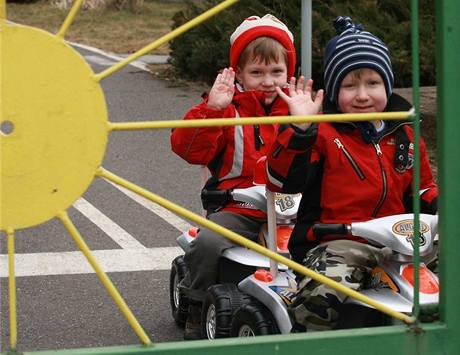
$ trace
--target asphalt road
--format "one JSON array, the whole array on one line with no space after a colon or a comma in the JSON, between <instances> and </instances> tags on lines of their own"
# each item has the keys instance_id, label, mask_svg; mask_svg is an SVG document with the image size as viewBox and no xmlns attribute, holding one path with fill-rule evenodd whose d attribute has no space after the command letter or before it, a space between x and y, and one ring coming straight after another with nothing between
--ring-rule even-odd
<instances>
[{"instance_id":1,"label":"asphalt road","mask_svg":"<svg viewBox=\"0 0 460 355\"><path fill-rule=\"evenodd\" d=\"M139 340L103 287L82 258L71 238L58 220L52 220L39 226L16 232L17 311L18 315L18 351L139 344ZM170 314L169 297L169 266L172 259L179 252L174 240L188 223L177 219L143 200L135 199L106 181L96 178L82 198L69 211L70 217L144 329L155 343L182 340L182 330L175 325ZM111 133L103 164L103 168L200 214L199 192L200 188L200 169L187 164L170 151L169 130L144 131ZM154 79L148 72L129 66L102 81L111 122L180 119L188 107L199 101L201 93L187 87L173 87L170 83ZM0 236L0 313L1 352L7 351L9 342L7 277L5 234ZM79 49L97 74L115 62L104 56Z\"/></svg>"}]
</instances>

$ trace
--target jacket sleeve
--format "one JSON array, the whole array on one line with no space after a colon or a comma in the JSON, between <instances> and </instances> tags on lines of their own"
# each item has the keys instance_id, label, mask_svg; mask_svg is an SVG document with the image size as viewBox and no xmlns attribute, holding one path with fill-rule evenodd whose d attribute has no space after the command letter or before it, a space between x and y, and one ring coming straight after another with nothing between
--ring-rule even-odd
<instances>
[{"instance_id":1,"label":"jacket sleeve","mask_svg":"<svg viewBox=\"0 0 460 355\"><path fill-rule=\"evenodd\" d=\"M172 132L170 140L172 149L175 153L188 162L194 164L207 165L223 148L225 144L224 129L221 127L205 127L203 128L175 128ZM205 99L203 102L191 108L186 114L184 120L193 119L235 117L235 108L231 105L222 110L215 110L207 107Z\"/></svg>"},{"instance_id":2,"label":"jacket sleeve","mask_svg":"<svg viewBox=\"0 0 460 355\"><path fill-rule=\"evenodd\" d=\"M291 125L285 125L281 126L276 140L272 146L268 156L267 173L268 181L267 186L270 190L291 193L303 192L309 172L312 168L311 157L312 149L317 138L318 126L314 123L305 132Z\"/></svg>"},{"instance_id":3,"label":"jacket sleeve","mask_svg":"<svg viewBox=\"0 0 460 355\"><path fill-rule=\"evenodd\" d=\"M420 202L420 213L435 214L437 211L437 204L438 188L433 176L428 157L424 140L420 137L420 184L419 188ZM410 185L404 195L404 202L407 213L413 213L413 189Z\"/></svg>"},{"instance_id":4,"label":"jacket sleeve","mask_svg":"<svg viewBox=\"0 0 460 355\"><path fill-rule=\"evenodd\" d=\"M420 165L420 201L421 212L424 213L435 214L437 211L437 204L438 188L433 176L431 168L426 150L426 146L424 141L421 137L420 142L420 154L421 158Z\"/></svg>"}]
</instances>

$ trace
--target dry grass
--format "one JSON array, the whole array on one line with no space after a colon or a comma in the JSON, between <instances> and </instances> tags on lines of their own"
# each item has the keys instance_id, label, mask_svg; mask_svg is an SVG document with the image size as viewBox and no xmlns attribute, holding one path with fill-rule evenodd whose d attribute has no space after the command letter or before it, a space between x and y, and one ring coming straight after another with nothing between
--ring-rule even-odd
<instances>
[{"instance_id":1,"label":"dry grass","mask_svg":"<svg viewBox=\"0 0 460 355\"><path fill-rule=\"evenodd\" d=\"M121 54L134 52L169 32L172 24L172 16L183 7L183 3L178 1L145 0L132 11L128 9L118 10L113 5L105 9L85 10L80 10L73 23L67 32L65 37L67 40L96 47L111 52ZM53 33L57 32L67 15L68 10L61 10L54 6L50 0L42 0L32 3L7 3L7 15L8 19L15 22L40 28ZM152 52L158 54L165 54L169 52L169 47L164 45Z\"/></svg>"}]
</instances>

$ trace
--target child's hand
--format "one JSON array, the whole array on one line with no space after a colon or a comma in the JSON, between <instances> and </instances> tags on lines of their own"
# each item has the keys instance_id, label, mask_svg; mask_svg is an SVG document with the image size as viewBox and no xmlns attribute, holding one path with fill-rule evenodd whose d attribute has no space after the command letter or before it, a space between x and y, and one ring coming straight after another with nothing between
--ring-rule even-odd
<instances>
[{"instance_id":1,"label":"child's hand","mask_svg":"<svg viewBox=\"0 0 460 355\"><path fill-rule=\"evenodd\" d=\"M320 110L324 94L323 90L319 90L316 95L315 99L312 98L312 92L313 80L309 79L305 87L304 86L304 76L301 76L296 83L296 79L292 77L289 83L289 96L282 91L280 87L275 87L278 94L288 105L291 115L297 116L301 116L317 114ZM310 123L303 123L299 124L293 124L304 131L312 124Z\"/></svg>"},{"instance_id":2,"label":"child's hand","mask_svg":"<svg viewBox=\"0 0 460 355\"><path fill-rule=\"evenodd\" d=\"M233 98L234 94L234 87L235 73L232 68L225 68L222 73L218 74L214 83L210 91L208 98L207 106L213 109L221 110L228 106L231 102Z\"/></svg>"}]
</instances>

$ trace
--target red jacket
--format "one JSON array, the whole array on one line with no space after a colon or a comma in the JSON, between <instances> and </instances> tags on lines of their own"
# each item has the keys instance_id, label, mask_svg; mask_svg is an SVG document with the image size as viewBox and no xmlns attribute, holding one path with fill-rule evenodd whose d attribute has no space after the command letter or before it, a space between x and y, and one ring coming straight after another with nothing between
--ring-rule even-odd
<instances>
[{"instance_id":1,"label":"red jacket","mask_svg":"<svg viewBox=\"0 0 460 355\"><path fill-rule=\"evenodd\" d=\"M296 226L290 241L290 249L294 259L301 260L305 255L306 250L317 244L310 228L315 222L326 223L349 223L353 221L361 221L396 214L412 212L413 152L413 131L408 122L387 121L381 137L367 143L358 125L351 123L322 123L312 126L305 132L286 126L281 127L279 135L268 157L269 189L291 193L303 192ZM427 213L436 213L437 186L433 178L427 157L425 143L421 139L420 146L421 163L420 174L421 211Z\"/></svg>"},{"instance_id":2,"label":"red jacket","mask_svg":"<svg viewBox=\"0 0 460 355\"><path fill-rule=\"evenodd\" d=\"M206 165L210 171L212 176L206 185L211 189L228 190L253 186L253 172L255 164L260 157L267 155L270 147L277 135L278 125L247 125L245 126L213 127L207 128L175 128L171 136L171 145L174 152L191 164ZM288 106L278 97L268 109L262 104L263 94L256 91L241 92L235 87L235 94L232 103L223 110L215 110L207 107L207 98L201 103L191 108L186 114L184 119L217 118L254 117L288 115ZM266 216L262 213L230 202L225 206L224 210L232 210L243 214L255 216Z\"/></svg>"}]
</instances>

